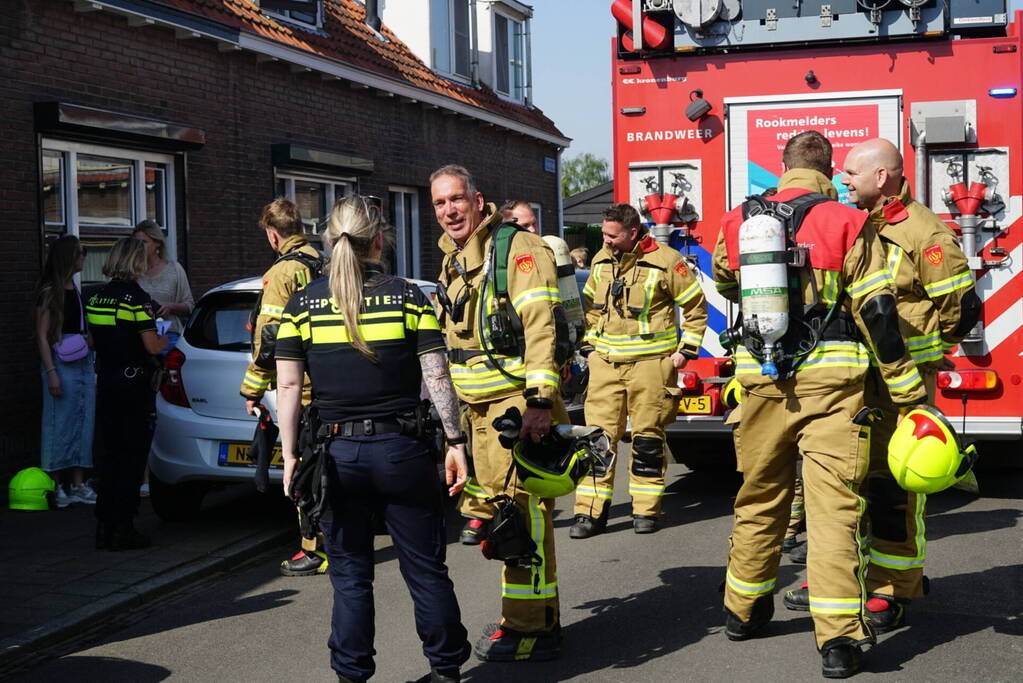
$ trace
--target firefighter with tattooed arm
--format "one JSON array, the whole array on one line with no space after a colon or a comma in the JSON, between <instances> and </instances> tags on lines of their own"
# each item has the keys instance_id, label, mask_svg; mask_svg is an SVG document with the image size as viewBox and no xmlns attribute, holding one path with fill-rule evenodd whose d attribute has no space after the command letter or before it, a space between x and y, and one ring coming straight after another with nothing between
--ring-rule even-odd
<instances>
[{"instance_id":1,"label":"firefighter with tattooed arm","mask_svg":"<svg viewBox=\"0 0 1023 683\"><path fill-rule=\"evenodd\" d=\"M830 142L817 131L804 131L786 143L777 193L770 197L752 197L723 216L721 234L714 253L714 274L720 292L741 305L742 315L723 339L735 348L736 376L742 387L742 413L734 432L737 461L745 480L737 495L725 584L726 637L737 642L760 634L773 616L775 587L782 542L789 519L797 456L803 455L803 484L807 511L809 604L824 677L842 678L855 674L861 666L862 646L875 638L864 618L863 556L857 534L867 504L857 491L867 471L871 426L862 395L872 353L894 404L905 411L926 400L925 386L900 334L894 287L874 225L862 212L835 201Z\"/></svg>"},{"instance_id":2,"label":"firefighter with tattooed arm","mask_svg":"<svg viewBox=\"0 0 1023 683\"><path fill-rule=\"evenodd\" d=\"M512 453L500 443L492 422L515 406L523 414L520 437L540 441L552 429L552 421L569 422L559 394L559 363L557 359L556 311L560 308L554 255L540 237L508 225L502 227L503 217L495 205L486 203L468 170L449 164L431 174L431 195L436 218L444 233L438 244L444 254L437 297L443 308L440 323L446 338L452 379L459 398L467 404L475 474L465 491L483 499L508 494L527 524L523 524L536 548L532 563L505 562L502 579L502 619L486 629L474 647L478 657L486 661L516 661L550 659L560 655L559 601L552 521L553 499L541 499L525 491L511 469Z\"/></svg>"},{"instance_id":3,"label":"firefighter with tattooed arm","mask_svg":"<svg viewBox=\"0 0 1023 683\"><path fill-rule=\"evenodd\" d=\"M678 251L656 241L642 226L638 212L629 204L612 204L603 213L602 235L604 246L594 258L583 294L588 301L586 344L593 349L588 355L590 375L585 408L588 423L601 427L615 445L624 434L627 419L631 418L632 439L629 492L632 498L633 530L641 534L656 532L665 485L664 426L676 417L680 392L677 385L677 371L698 355L708 318L705 296ZM571 538L588 538L605 530L613 491L615 465L597 472L578 486ZM682 307L683 320L681 335L676 324L676 307Z\"/></svg>"}]
</instances>

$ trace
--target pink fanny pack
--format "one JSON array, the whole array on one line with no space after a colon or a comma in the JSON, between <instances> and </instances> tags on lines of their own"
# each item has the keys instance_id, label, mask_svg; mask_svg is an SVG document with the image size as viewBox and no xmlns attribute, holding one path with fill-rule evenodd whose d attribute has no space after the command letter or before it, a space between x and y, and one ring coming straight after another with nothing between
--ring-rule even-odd
<instances>
[{"instance_id":1,"label":"pink fanny pack","mask_svg":"<svg viewBox=\"0 0 1023 683\"><path fill-rule=\"evenodd\" d=\"M72 291L74 291L79 303L80 315L80 333L66 336L52 346L53 352L57 359L65 363L74 362L80 360L86 356L89 350L86 338L84 334L85 327L84 310L84 306L76 288Z\"/></svg>"}]
</instances>

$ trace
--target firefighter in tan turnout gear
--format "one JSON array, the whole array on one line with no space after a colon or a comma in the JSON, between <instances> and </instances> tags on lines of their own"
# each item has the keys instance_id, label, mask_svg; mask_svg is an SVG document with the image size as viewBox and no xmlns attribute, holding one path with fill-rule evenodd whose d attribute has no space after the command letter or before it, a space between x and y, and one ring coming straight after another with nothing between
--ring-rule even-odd
<instances>
[{"instance_id":1,"label":"firefighter in tan turnout gear","mask_svg":"<svg viewBox=\"0 0 1023 683\"><path fill-rule=\"evenodd\" d=\"M809 604L825 677L846 677L860 670L863 644L874 640L864 617L863 559L857 536L866 504L857 491L867 471L871 430L862 394L872 351L894 404L906 409L927 399L923 383L900 334L892 282L875 228L863 213L834 201L830 142L814 130L791 137L782 156L785 170L774 196L752 199L724 215L721 236L714 252L714 273L720 291L731 300L743 302L743 320L729 331L736 340L736 375L743 388L742 413L734 434L738 465L745 478L735 502L735 517L725 581L726 636L733 641L755 637L773 617L775 588L782 541L789 520L797 455L803 454L803 484L807 511ZM790 320L775 349L769 348L752 303L769 288L756 281L740 281L740 270L750 265L783 263ZM779 253L751 251L747 248L757 214L779 217L786 230Z\"/></svg>"},{"instance_id":2,"label":"firefighter in tan turnout gear","mask_svg":"<svg viewBox=\"0 0 1023 683\"><path fill-rule=\"evenodd\" d=\"M521 488L511 467L512 453L501 445L492 422L513 406L522 413L522 437L537 441L549 432L553 422L569 422L559 394L560 380L556 352L555 310L560 304L553 253L537 235L509 228L499 229L504 220L494 204L486 204L467 169L453 165L440 168L431 175L431 195L437 220L444 232L439 245L444 254L437 297L443 308L440 321L447 343L452 379L459 398L467 404L475 474L471 483L478 496L494 497L504 493L512 498L528 538L513 538L509 541L536 544L531 561L506 561L503 569L501 621L486 629L473 650L484 661L515 661L552 659L560 654L558 581L551 516L554 500L534 497ZM506 295L495 292L494 276L501 238L511 232L510 242L506 242Z\"/></svg>"},{"instance_id":3,"label":"firefighter in tan turnout gear","mask_svg":"<svg viewBox=\"0 0 1023 683\"><path fill-rule=\"evenodd\" d=\"M271 247L278 256L274 263L263 275L262 290L254 315L254 321L250 321L252 336L252 358L246 370L240 389L248 414L253 415L265 392L274 386L276 378L275 350L277 334L284 308L294 292L305 287L322 269L322 259L316 249L309 244L304 234L304 226L297 206L289 200L278 198L264 207L259 222ZM305 576L325 573L328 566L325 554L317 549L317 540L303 538L299 552L281 563L280 572L286 576ZM310 380L307 375L303 393L303 405L309 405L311 398Z\"/></svg>"},{"instance_id":4,"label":"firefighter in tan turnout gear","mask_svg":"<svg viewBox=\"0 0 1023 683\"><path fill-rule=\"evenodd\" d=\"M677 371L698 355L707 322L706 299L679 252L655 241L642 226L637 210L625 203L612 205L603 211L602 233L604 246L594 258L583 294L588 301L586 344L593 348L588 357L590 375L585 406L587 423L601 427L615 445L624 435L627 419L631 418L632 442L629 475L634 532L654 533L661 508L666 467L664 426L675 418L678 406ZM597 470L577 487L574 524L570 530L571 538L588 538L605 530L613 491L614 463L606 471ZM681 307L684 321L680 335L676 321L676 307Z\"/></svg>"}]
</instances>

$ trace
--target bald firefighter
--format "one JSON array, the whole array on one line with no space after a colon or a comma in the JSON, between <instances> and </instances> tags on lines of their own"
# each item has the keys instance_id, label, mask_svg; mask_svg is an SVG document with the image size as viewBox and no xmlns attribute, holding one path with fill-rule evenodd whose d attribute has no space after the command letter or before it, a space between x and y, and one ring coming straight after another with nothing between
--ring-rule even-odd
<instances>
[{"instance_id":1,"label":"bald firefighter","mask_svg":"<svg viewBox=\"0 0 1023 683\"><path fill-rule=\"evenodd\" d=\"M773 599L782 541L789 520L797 455L803 455L802 475L807 512L809 605L824 677L841 678L855 674L861 666L862 644L874 642L864 618L863 562L857 536L866 501L857 493L868 466L871 431L862 395L872 350L894 404L905 410L927 399L923 383L900 335L893 288L883 249L871 222L860 211L838 203L831 179L831 144L818 131L807 131L790 138L783 155L784 170L776 194L768 198L754 197L723 216L721 234L714 253L714 273L723 294L749 308L765 287L757 281L740 282L740 264L786 263L789 321L775 358L766 350L760 321L752 316L729 330L739 342L735 352L737 377L743 388L742 414L734 433L737 459L745 480L737 496L725 585L726 636L735 642L757 636L774 615ZM745 219L760 213L777 217L787 230L787 250L740 254L740 234Z\"/></svg>"},{"instance_id":2,"label":"bald firefighter","mask_svg":"<svg viewBox=\"0 0 1023 683\"><path fill-rule=\"evenodd\" d=\"M613 204L603 211L602 233L604 246L596 255L583 293L587 300L587 344L594 350L587 356L590 374L585 409L587 423L601 427L615 445L624 435L627 419L631 419L632 441L629 475L634 532L642 534L656 531L663 493L666 467L664 427L676 417L680 392L677 385L677 371L698 355L708 319L705 296L679 252L655 241L642 225L637 211L627 203ZM613 491L615 463L609 469L598 469L577 488L574 523L570 530L571 538L588 538L605 530ZM676 306L681 308L683 316L681 335L676 322Z\"/></svg>"},{"instance_id":3,"label":"bald firefighter","mask_svg":"<svg viewBox=\"0 0 1023 683\"><path fill-rule=\"evenodd\" d=\"M276 339L284 308L294 292L304 287L313 279L318 278L323 266L322 256L308 242L304 234L304 227L298 207L288 199L278 198L263 207L258 226L265 232L268 243L278 256L263 276L261 294L250 322L252 337L252 357L241 383L240 392L245 401L247 414L253 415L265 392L274 386L276 379ZM280 571L284 576L309 576L324 573L328 567L325 554L317 549L317 540L303 538L299 552L281 562ZM303 393L303 406L311 403L311 391L307 375Z\"/></svg>"},{"instance_id":4,"label":"bald firefighter","mask_svg":"<svg viewBox=\"0 0 1023 683\"><path fill-rule=\"evenodd\" d=\"M502 228L503 218L495 205L486 203L468 170L449 164L431 175L431 195L436 217L444 232L438 244L444 254L438 292L442 310L440 321L446 339L453 383L459 398L467 404L474 465L470 502L505 494L514 499L514 510L523 524L504 527L514 534L491 541L493 550L535 545L533 556L505 560L502 578L502 619L485 630L473 649L483 661L516 661L554 659L560 654L558 581L551 516L554 500L534 497L521 488L512 468L512 453L500 443L492 422L513 406L522 413L522 438L540 439L550 431L553 422L569 422L559 394L556 319L560 305L554 256L541 238L511 225ZM516 528L528 537L517 537Z\"/></svg>"}]
</instances>

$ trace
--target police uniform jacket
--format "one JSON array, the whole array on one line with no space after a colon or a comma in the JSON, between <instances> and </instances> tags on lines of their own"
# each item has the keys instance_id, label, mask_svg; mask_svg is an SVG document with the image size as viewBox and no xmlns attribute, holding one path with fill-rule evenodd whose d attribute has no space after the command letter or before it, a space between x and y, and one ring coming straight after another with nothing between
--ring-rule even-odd
<instances>
[{"instance_id":1,"label":"police uniform jacket","mask_svg":"<svg viewBox=\"0 0 1023 683\"><path fill-rule=\"evenodd\" d=\"M318 258L319 254L308 242L303 234L286 237L280 246L279 257L263 276L262 286L263 290L253 329L252 359L247 367L240 389L241 395L246 399L259 401L276 378L275 361L275 349L277 334L284 308L294 292L306 286L312 277L309 269L299 260L281 258L294 251L300 251L314 258ZM303 392L303 403L308 404L310 396L307 376Z\"/></svg>"},{"instance_id":2,"label":"police uniform jacket","mask_svg":"<svg viewBox=\"0 0 1023 683\"><path fill-rule=\"evenodd\" d=\"M736 352L736 377L745 389L755 394L768 397L807 396L831 391L841 386L862 382L870 364L870 351L876 355L883 377L895 404L912 404L925 400L926 394L921 377L907 351L899 330L892 279L888 271L883 248L872 224L863 212L838 202L828 202L811 207L794 235L796 243L807 250L808 267L801 276L803 304L813 303L815 287L822 308L838 302L838 312L851 320L855 328L846 338L820 341L815 348L798 366L794 377L779 382L761 374L761 364L741 345ZM713 271L719 293L733 301L740 302L738 234L743 218L741 205L725 214L714 254ZM779 179L778 192L767 201L785 201L813 191L836 199L837 194L829 178L818 172L807 169L791 169Z\"/></svg>"},{"instance_id":3,"label":"police uniform jacket","mask_svg":"<svg viewBox=\"0 0 1023 683\"><path fill-rule=\"evenodd\" d=\"M708 319L706 300L701 288L679 253L648 235L638 242L631 251L616 257L609 247L605 246L595 256L583 294L587 301L587 343L607 361L626 362L649 358L665 357L677 351L689 358L697 358ZM676 306L681 307L684 316L680 335L676 321Z\"/></svg>"},{"instance_id":4,"label":"police uniform jacket","mask_svg":"<svg viewBox=\"0 0 1023 683\"><path fill-rule=\"evenodd\" d=\"M134 281L113 280L105 285L91 296L86 306L86 316L97 356L97 365L100 372L132 367L144 372L151 368L150 356L141 338L142 332L156 331L152 298Z\"/></svg>"},{"instance_id":5,"label":"police uniform jacket","mask_svg":"<svg viewBox=\"0 0 1023 683\"><path fill-rule=\"evenodd\" d=\"M383 274L376 264L367 264L363 291L364 301L358 324L361 337L377 355L377 363L367 359L352 344L348 326L331 295L328 278L320 278L293 295L285 307L277 339L277 359L304 361L311 382L314 396L313 402L321 421L337 423L370 419L379 420L414 411L420 399L421 381L420 355L445 349L435 313L430 301L416 285L400 278Z\"/></svg>"},{"instance_id":6,"label":"police uniform jacket","mask_svg":"<svg viewBox=\"0 0 1023 683\"><path fill-rule=\"evenodd\" d=\"M455 321L449 311L442 312L441 321L451 359L450 367L453 384L460 399L471 404L491 401L520 393L531 399L552 403L559 393L560 377L555 361L555 332L554 307L560 303L554 254L541 237L525 231L517 232L512 240L507 262L508 292L512 307L521 320L525 341L525 351L514 355L492 354L495 360L512 378L502 374L482 351L484 340L491 346L487 331L479 325L480 305L485 315L496 310L498 302L489 290L484 301L479 298L484 281L484 263L487 259L495 230L503 221L494 204L486 204L483 222L460 248L446 233L438 242L444 254L439 286L445 288L449 300L455 304L465 298L461 318Z\"/></svg>"},{"instance_id":7,"label":"police uniform jacket","mask_svg":"<svg viewBox=\"0 0 1023 683\"><path fill-rule=\"evenodd\" d=\"M904 179L899 195L888 199L882 206L870 212L870 220L880 236L887 255L889 269L894 280L901 330L912 357L918 365L938 363L945 351L960 342L976 322L980 314L981 302L975 291L975 284L965 256L953 231L928 208L911 198L909 184Z\"/></svg>"}]
</instances>

